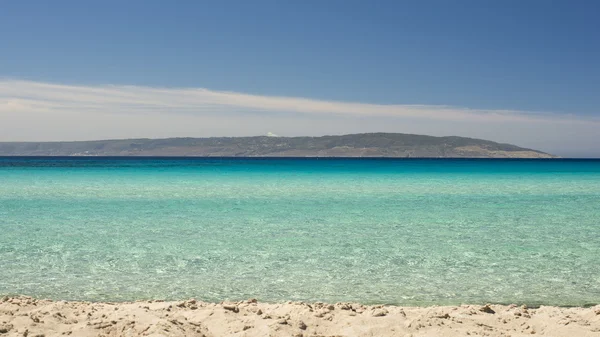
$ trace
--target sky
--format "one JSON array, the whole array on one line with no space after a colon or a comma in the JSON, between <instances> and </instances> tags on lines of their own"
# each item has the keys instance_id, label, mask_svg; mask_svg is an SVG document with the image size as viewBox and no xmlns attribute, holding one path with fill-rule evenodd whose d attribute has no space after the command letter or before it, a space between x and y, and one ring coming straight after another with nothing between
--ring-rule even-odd
<instances>
[{"instance_id":1,"label":"sky","mask_svg":"<svg viewBox=\"0 0 600 337\"><path fill-rule=\"evenodd\" d=\"M311 0L299 1L137 1L49 1L3 1L0 12L0 141L42 141L132 138L236 136L261 135L270 132L284 136L339 134L366 132L400 132L441 136L452 135L474 137L515 144L569 157L600 157L600 26L598 1L506 0L502 1L446 0L398 1Z\"/></svg>"}]
</instances>

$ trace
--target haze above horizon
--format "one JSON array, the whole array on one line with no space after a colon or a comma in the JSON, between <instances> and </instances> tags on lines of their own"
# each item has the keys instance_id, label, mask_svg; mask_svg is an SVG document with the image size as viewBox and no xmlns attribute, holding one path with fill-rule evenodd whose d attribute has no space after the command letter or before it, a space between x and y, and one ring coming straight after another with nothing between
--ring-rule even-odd
<instances>
[{"instance_id":1,"label":"haze above horizon","mask_svg":"<svg viewBox=\"0 0 600 337\"><path fill-rule=\"evenodd\" d=\"M387 132L479 138L531 148L566 157L600 157L600 47L596 37L600 24L596 17L600 3L593 1L505 1L496 3L476 1L340 1L180 1L175 4L159 1L105 1L96 3L60 0L52 2L34 1L25 2L7 1L0 12L0 39L4 44L0 58L0 141L56 141L131 138L238 136L264 135L270 132L283 136L313 136L373 132Z\"/></svg>"}]
</instances>

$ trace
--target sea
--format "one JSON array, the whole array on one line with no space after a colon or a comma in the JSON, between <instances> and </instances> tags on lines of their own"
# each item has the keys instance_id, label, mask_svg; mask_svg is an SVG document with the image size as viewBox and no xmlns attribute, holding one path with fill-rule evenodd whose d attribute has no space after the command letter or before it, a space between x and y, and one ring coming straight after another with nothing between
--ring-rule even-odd
<instances>
[{"instance_id":1,"label":"sea","mask_svg":"<svg viewBox=\"0 0 600 337\"><path fill-rule=\"evenodd\" d=\"M600 303L600 160L402 159L248 158L0 157L0 295L19 294L60 300L123 301L154 299L172 300L193 298L213 302L254 298L268 302L295 301L352 302L421 306L497 303L508 304L583 306Z\"/></svg>"}]
</instances>

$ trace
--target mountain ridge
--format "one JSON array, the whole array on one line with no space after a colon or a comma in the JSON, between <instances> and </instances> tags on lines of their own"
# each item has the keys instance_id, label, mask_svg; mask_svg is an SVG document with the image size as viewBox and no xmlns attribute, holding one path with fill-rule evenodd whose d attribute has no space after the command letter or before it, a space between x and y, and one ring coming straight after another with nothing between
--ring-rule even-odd
<instances>
[{"instance_id":1,"label":"mountain ridge","mask_svg":"<svg viewBox=\"0 0 600 337\"><path fill-rule=\"evenodd\" d=\"M0 156L178 156L211 157L215 156L228 157L382 157L401 158L405 157L426 158L556 158L556 156L540 151L509 144L480 139L455 136L440 137L399 133L362 133L356 134L310 137L281 137L269 136L197 138L187 137L152 139L148 138L83 141L29 142L0 142Z\"/></svg>"}]
</instances>

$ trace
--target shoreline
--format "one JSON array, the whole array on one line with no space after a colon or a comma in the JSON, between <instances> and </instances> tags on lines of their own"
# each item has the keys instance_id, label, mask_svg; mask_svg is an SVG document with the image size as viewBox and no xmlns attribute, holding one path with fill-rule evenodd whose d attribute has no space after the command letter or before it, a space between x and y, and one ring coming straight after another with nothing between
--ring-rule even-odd
<instances>
[{"instance_id":1,"label":"shoreline","mask_svg":"<svg viewBox=\"0 0 600 337\"><path fill-rule=\"evenodd\" d=\"M415 308L456 307L460 307L468 305L473 306L479 306L490 305L510 307L525 307L529 309L538 309L542 307L552 307L564 309L576 308L580 308L584 309L589 308L600 307L600 302L596 303L591 302L579 304L558 304L535 302L531 303L525 302L502 302L484 301L480 302L442 303L425 302L411 303L400 303L366 302L358 300L334 301L330 301L318 299L314 300L304 300L300 299L290 300L266 300L250 297L258 303L269 305L298 304L314 304L318 303L329 304L335 304L345 303L356 304L371 307L377 307L381 306L388 307ZM50 296L36 295L25 295L17 293L0 293L0 305L5 298L22 298L36 301L82 303L89 304L105 304L116 305L138 303L166 302L175 303L184 302L192 299L198 302L208 304L239 303L247 302L249 300L239 299L228 299L217 301L206 299L199 299L195 297L169 298L154 298L122 299L113 300L109 299L63 298L58 298Z\"/></svg>"},{"instance_id":2,"label":"shoreline","mask_svg":"<svg viewBox=\"0 0 600 337\"><path fill-rule=\"evenodd\" d=\"M253 299L244 301L215 303L204 302L193 299L182 301L166 301L158 300L123 302L55 301L19 295L0 297L0 336L147 336L202 336L206 337L229 336L303 336L383 336L519 336L600 336L600 305L588 307L568 307L542 306L535 308L513 305L472 305L415 307L411 306L365 305L357 303L307 303L303 302L263 303Z\"/></svg>"}]
</instances>

